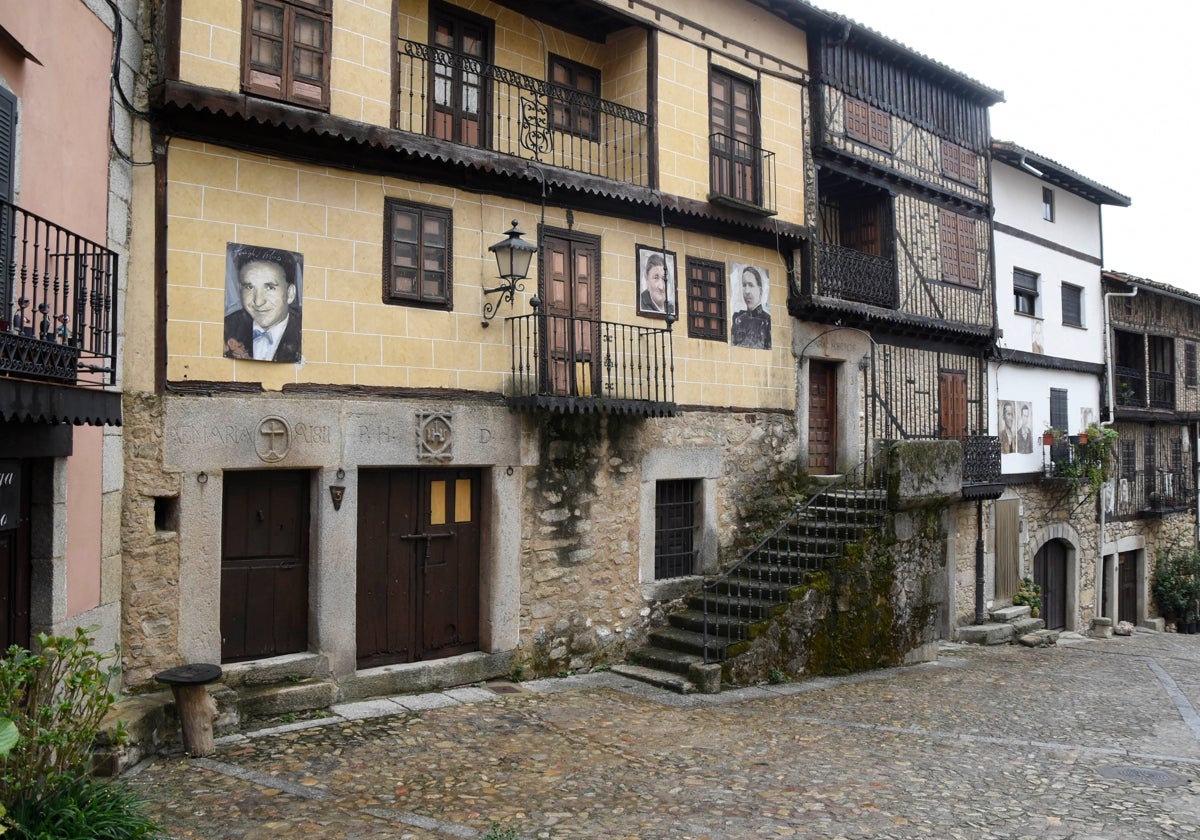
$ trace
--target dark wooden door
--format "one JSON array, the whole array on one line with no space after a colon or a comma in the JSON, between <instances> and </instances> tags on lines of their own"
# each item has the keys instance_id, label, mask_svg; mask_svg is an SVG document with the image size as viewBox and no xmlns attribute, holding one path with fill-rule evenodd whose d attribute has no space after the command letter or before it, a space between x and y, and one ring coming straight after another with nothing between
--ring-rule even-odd
<instances>
[{"instance_id":1,"label":"dark wooden door","mask_svg":"<svg viewBox=\"0 0 1200 840\"><path fill-rule=\"evenodd\" d=\"M308 605L309 501L309 473L295 470L266 470L226 473L224 483L221 590L222 661L230 662L307 651Z\"/></svg>"},{"instance_id":2,"label":"dark wooden door","mask_svg":"<svg viewBox=\"0 0 1200 840\"><path fill-rule=\"evenodd\" d=\"M833 474L836 469L837 428L836 365L814 360L809 362L809 382L808 441L809 472L813 474Z\"/></svg>"},{"instance_id":3,"label":"dark wooden door","mask_svg":"<svg viewBox=\"0 0 1200 840\"><path fill-rule=\"evenodd\" d=\"M478 649L479 619L480 475L477 470L447 469L367 469L359 472L356 622L358 668L441 658Z\"/></svg>"},{"instance_id":4,"label":"dark wooden door","mask_svg":"<svg viewBox=\"0 0 1200 840\"><path fill-rule=\"evenodd\" d=\"M31 504L32 462L27 460L0 461L0 480L6 481L6 486L0 489L10 504L3 505L7 516L0 527L0 644L0 654L13 644L28 648L30 644L31 523Z\"/></svg>"},{"instance_id":5,"label":"dark wooden door","mask_svg":"<svg viewBox=\"0 0 1200 840\"><path fill-rule=\"evenodd\" d=\"M754 205L760 204L761 180L758 151L757 93L755 83L712 68L710 83L711 169L711 187L715 193L736 198Z\"/></svg>"},{"instance_id":6,"label":"dark wooden door","mask_svg":"<svg viewBox=\"0 0 1200 840\"><path fill-rule=\"evenodd\" d=\"M557 395L588 396L598 393L600 369L594 362L594 353L599 341L599 322L598 243L591 239L571 239L546 234L543 238L543 264L545 271L543 345L546 349L546 377L550 392Z\"/></svg>"},{"instance_id":7,"label":"dark wooden door","mask_svg":"<svg viewBox=\"0 0 1200 840\"><path fill-rule=\"evenodd\" d=\"M1117 620L1137 624L1137 551L1128 551L1118 554L1118 568L1117 573L1118 589Z\"/></svg>"},{"instance_id":8,"label":"dark wooden door","mask_svg":"<svg viewBox=\"0 0 1200 840\"><path fill-rule=\"evenodd\" d=\"M436 138L473 146L485 146L487 141L488 86L486 77L480 72L490 56L491 27L485 20L435 5L432 34L435 57L431 79L432 134Z\"/></svg>"},{"instance_id":9,"label":"dark wooden door","mask_svg":"<svg viewBox=\"0 0 1200 840\"><path fill-rule=\"evenodd\" d=\"M1059 629L1065 627L1066 612L1067 562L1066 548L1061 541L1053 540L1041 546L1034 559L1034 581L1041 587L1042 617L1047 629Z\"/></svg>"},{"instance_id":10,"label":"dark wooden door","mask_svg":"<svg viewBox=\"0 0 1200 840\"><path fill-rule=\"evenodd\" d=\"M967 436L967 376L965 372L947 371L942 370L939 375L940 434L943 439L951 439L964 440Z\"/></svg>"}]
</instances>

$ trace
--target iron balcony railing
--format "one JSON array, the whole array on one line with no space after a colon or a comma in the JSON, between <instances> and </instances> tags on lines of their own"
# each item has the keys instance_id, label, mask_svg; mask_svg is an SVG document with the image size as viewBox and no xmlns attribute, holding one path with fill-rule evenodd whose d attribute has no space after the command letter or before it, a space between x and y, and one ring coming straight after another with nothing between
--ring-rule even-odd
<instances>
[{"instance_id":1,"label":"iron balcony railing","mask_svg":"<svg viewBox=\"0 0 1200 840\"><path fill-rule=\"evenodd\" d=\"M569 413L611 412L661 416L674 414L673 347L671 329L536 312L505 319L511 328L511 375L510 405L516 408L539 409Z\"/></svg>"},{"instance_id":2,"label":"iron balcony railing","mask_svg":"<svg viewBox=\"0 0 1200 840\"><path fill-rule=\"evenodd\" d=\"M463 55L414 41L401 40L398 54L399 78L396 120L398 129L634 185L649 185L647 113Z\"/></svg>"},{"instance_id":3,"label":"iron balcony railing","mask_svg":"<svg viewBox=\"0 0 1200 840\"><path fill-rule=\"evenodd\" d=\"M115 382L116 357L117 256L113 251L9 202L0 200L0 374L89 386L109 386Z\"/></svg>"},{"instance_id":4,"label":"iron balcony railing","mask_svg":"<svg viewBox=\"0 0 1200 840\"><path fill-rule=\"evenodd\" d=\"M817 243L817 258L816 294L842 300L854 301L890 309L897 308L899 300L895 262L888 258L873 255L831 243Z\"/></svg>"},{"instance_id":5,"label":"iron balcony railing","mask_svg":"<svg viewBox=\"0 0 1200 840\"><path fill-rule=\"evenodd\" d=\"M725 659L729 646L750 638L754 624L767 619L777 605L786 603L811 574L827 569L831 560L841 555L847 545L861 540L866 532L882 524L887 508L886 447L798 505L795 512L728 569L706 582L703 591L703 642L705 661Z\"/></svg>"},{"instance_id":6,"label":"iron balcony railing","mask_svg":"<svg viewBox=\"0 0 1200 840\"><path fill-rule=\"evenodd\" d=\"M1145 372L1136 368L1114 366L1114 375L1115 397L1118 406L1139 407L1145 407L1147 391Z\"/></svg>"},{"instance_id":7,"label":"iron balcony railing","mask_svg":"<svg viewBox=\"0 0 1200 840\"><path fill-rule=\"evenodd\" d=\"M1168 469L1139 470L1132 473L1123 473L1115 480L1114 495L1114 517L1125 518L1176 512L1189 509L1195 505L1196 490L1191 475L1184 469Z\"/></svg>"},{"instance_id":8,"label":"iron balcony railing","mask_svg":"<svg viewBox=\"0 0 1200 840\"><path fill-rule=\"evenodd\" d=\"M777 213L775 181L775 162L774 153L721 133L710 134L710 201L728 204L766 214Z\"/></svg>"},{"instance_id":9,"label":"iron balcony railing","mask_svg":"<svg viewBox=\"0 0 1200 840\"><path fill-rule=\"evenodd\" d=\"M976 435L963 438L961 442L963 447L962 480L964 487L996 485L1000 483L1002 474L1000 440L998 436L986 436Z\"/></svg>"},{"instance_id":10,"label":"iron balcony railing","mask_svg":"<svg viewBox=\"0 0 1200 840\"><path fill-rule=\"evenodd\" d=\"M1148 378L1149 390L1149 404L1151 408L1174 409L1175 405L1175 381L1173 373L1162 373L1150 371Z\"/></svg>"}]
</instances>

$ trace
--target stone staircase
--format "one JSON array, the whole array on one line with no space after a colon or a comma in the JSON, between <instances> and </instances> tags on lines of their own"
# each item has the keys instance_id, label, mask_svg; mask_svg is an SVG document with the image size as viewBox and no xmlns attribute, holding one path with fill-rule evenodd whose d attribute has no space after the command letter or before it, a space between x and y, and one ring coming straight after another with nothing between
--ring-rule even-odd
<instances>
[{"instance_id":1,"label":"stone staircase","mask_svg":"<svg viewBox=\"0 0 1200 840\"><path fill-rule=\"evenodd\" d=\"M720 690L722 662L736 655L768 627L771 619L785 611L790 602L804 596L810 575L825 568L829 560L840 555L848 544L859 541L867 530L880 526L886 514L886 492L881 489L857 489L838 482L823 488L738 563L720 575L709 577L700 591L687 598L684 607L669 614L667 625L650 633L648 644L632 654L630 663L614 666L612 671L682 693L692 692L715 693Z\"/></svg>"},{"instance_id":2,"label":"stone staircase","mask_svg":"<svg viewBox=\"0 0 1200 840\"><path fill-rule=\"evenodd\" d=\"M1057 635L1044 630L1045 622L1040 618L1032 617L1030 606L1007 606L989 612L989 621L982 624L957 627L956 635L958 641L969 644L990 645L1009 644L1018 641L1023 641L1028 637L1044 640L1044 644L1052 644Z\"/></svg>"}]
</instances>

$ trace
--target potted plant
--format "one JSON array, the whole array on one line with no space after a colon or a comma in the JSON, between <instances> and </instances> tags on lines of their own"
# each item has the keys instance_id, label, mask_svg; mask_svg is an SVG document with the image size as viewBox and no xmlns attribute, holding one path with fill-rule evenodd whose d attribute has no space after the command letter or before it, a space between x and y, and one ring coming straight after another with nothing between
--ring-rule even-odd
<instances>
[{"instance_id":1,"label":"potted plant","mask_svg":"<svg viewBox=\"0 0 1200 840\"><path fill-rule=\"evenodd\" d=\"M1052 427L1048 427L1043 431L1042 440L1044 446L1053 446L1057 440L1061 433L1056 429Z\"/></svg>"},{"instance_id":2,"label":"potted plant","mask_svg":"<svg viewBox=\"0 0 1200 840\"><path fill-rule=\"evenodd\" d=\"M1181 633L1188 632L1188 620L1195 627L1197 611L1197 603L1200 599L1200 551L1196 547L1184 548L1174 547L1159 556L1151 582L1151 592L1159 613Z\"/></svg>"},{"instance_id":3,"label":"potted plant","mask_svg":"<svg viewBox=\"0 0 1200 840\"><path fill-rule=\"evenodd\" d=\"M1029 576L1022 578L1020 585L1012 600L1014 606L1030 606L1030 616L1039 618L1041 602L1040 597L1041 588Z\"/></svg>"}]
</instances>

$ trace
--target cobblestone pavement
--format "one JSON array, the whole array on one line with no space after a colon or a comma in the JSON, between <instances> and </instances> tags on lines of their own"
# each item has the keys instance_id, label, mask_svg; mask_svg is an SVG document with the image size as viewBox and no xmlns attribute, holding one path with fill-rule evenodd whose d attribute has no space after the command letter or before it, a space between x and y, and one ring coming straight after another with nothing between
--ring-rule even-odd
<instances>
[{"instance_id":1,"label":"cobblestone pavement","mask_svg":"<svg viewBox=\"0 0 1200 840\"><path fill-rule=\"evenodd\" d=\"M336 717L223 739L209 759L163 758L139 766L128 779L173 838L640 838L1046 838L1127 838L1200 837L1200 637L1138 632L1134 637L1098 641L1065 637L1053 648L944 646L936 663L859 675L729 691L713 696L677 696L607 673L522 683L515 694L475 687L335 707Z\"/></svg>"}]
</instances>

